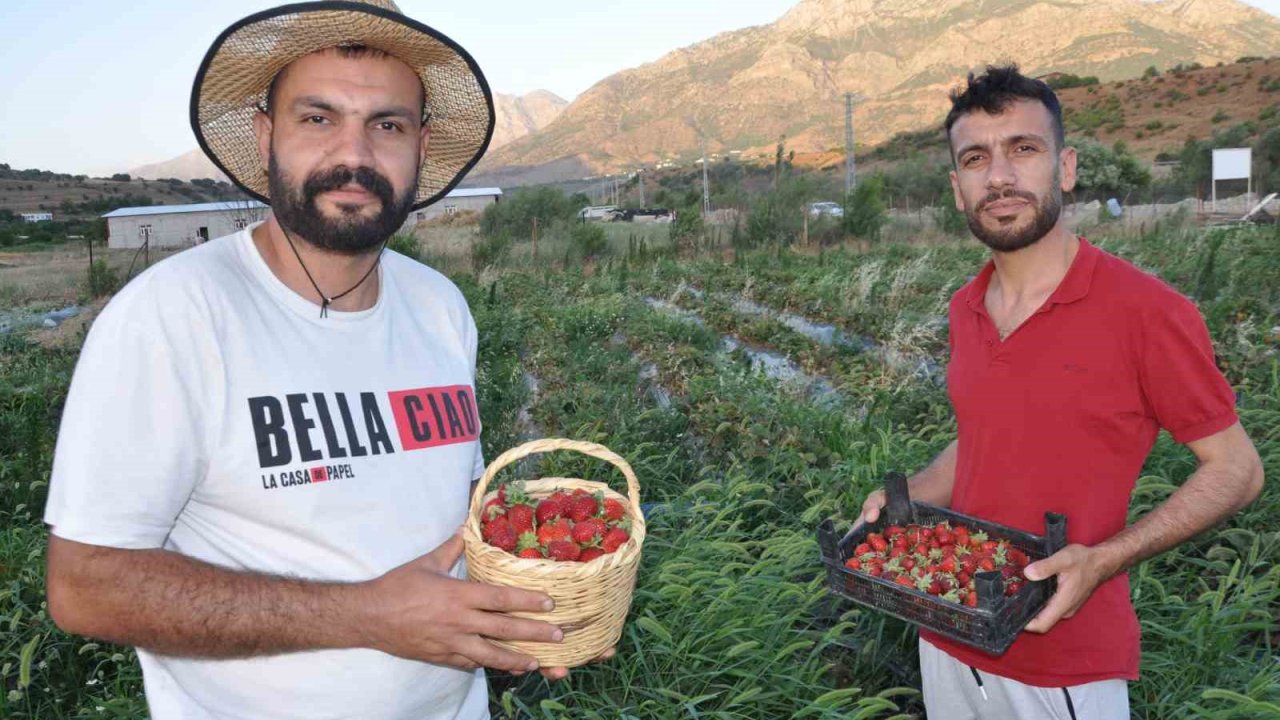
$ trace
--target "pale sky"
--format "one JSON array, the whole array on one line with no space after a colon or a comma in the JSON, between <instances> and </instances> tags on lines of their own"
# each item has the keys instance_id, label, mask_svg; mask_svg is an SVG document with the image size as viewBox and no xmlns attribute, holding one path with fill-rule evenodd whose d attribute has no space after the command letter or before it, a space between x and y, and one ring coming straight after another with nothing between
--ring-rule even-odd
<instances>
[{"instance_id":1,"label":"pale sky","mask_svg":"<svg viewBox=\"0 0 1280 720\"><path fill-rule=\"evenodd\" d=\"M197 147L186 119L190 87L200 61L217 34L238 19L276 4L269 0L133 0L126 2L99 0L0 0L0 161L15 167L102 175L172 158ZM473 0L458 2L397 0L403 12L459 42L476 58L495 92L519 94L545 88L569 100L614 72L658 59L666 53L732 29L772 22L799 0ZM1280 0L1247 0L1251 4L1280 17Z\"/></svg>"}]
</instances>

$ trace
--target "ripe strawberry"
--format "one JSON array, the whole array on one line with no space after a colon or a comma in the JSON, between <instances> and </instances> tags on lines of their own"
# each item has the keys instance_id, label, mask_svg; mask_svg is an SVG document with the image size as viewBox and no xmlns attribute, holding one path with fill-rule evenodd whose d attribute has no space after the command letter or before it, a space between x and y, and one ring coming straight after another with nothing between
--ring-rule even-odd
<instances>
[{"instance_id":1,"label":"ripe strawberry","mask_svg":"<svg viewBox=\"0 0 1280 720\"><path fill-rule=\"evenodd\" d=\"M978 563L978 568L983 571L993 571L995 567L993 559L989 557L983 557Z\"/></svg>"},{"instance_id":2,"label":"ripe strawberry","mask_svg":"<svg viewBox=\"0 0 1280 720\"><path fill-rule=\"evenodd\" d=\"M584 563L593 560L606 554L601 548L595 547L582 548L578 561Z\"/></svg>"},{"instance_id":3,"label":"ripe strawberry","mask_svg":"<svg viewBox=\"0 0 1280 720\"><path fill-rule=\"evenodd\" d=\"M870 552L871 550L869 543L864 542L857 545L854 551L854 555L859 556L864 555Z\"/></svg>"},{"instance_id":4,"label":"ripe strawberry","mask_svg":"<svg viewBox=\"0 0 1280 720\"><path fill-rule=\"evenodd\" d=\"M505 513L505 504L500 498L492 498L484 504L480 516L482 523L486 523Z\"/></svg>"},{"instance_id":5,"label":"ripe strawberry","mask_svg":"<svg viewBox=\"0 0 1280 720\"><path fill-rule=\"evenodd\" d=\"M846 561L845 566L850 569L855 570L860 570L862 567L862 563L858 557L851 557Z\"/></svg>"},{"instance_id":6,"label":"ripe strawberry","mask_svg":"<svg viewBox=\"0 0 1280 720\"><path fill-rule=\"evenodd\" d=\"M939 561L938 567L941 572L950 573L956 573L956 563L954 557L948 557L944 556L940 563Z\"/></svg>"},{"instance_id":7,"label":"ripe strawberry","mask_svg":"<svg viewBox=\"0 0 1280 720\"><path fill-rule=\"evenodd\" d=\"M574 524L571 531L571 536L574 541L581 545L592 545L605 533L606 529L604 522L598 518L590 517Z\"/></svg>"},{"instance_id":8,"label":"ripe strawberry","mask_svg":"<svg viewBox=\"0 0 1280 720\"><path fill-rule=\"evenodd\" d=\"M620 527L613 527L606 532L601 540L601 546L606 553L612 553L629 540L629 533L624 529Z\"/></svg>"},{"instance_id":9,"label":"ripe strawberry","mask_svg":"<svg viewBox=\"0 0 1280 720\"><path fill-rule=\"evenodd\" d=\"M541 559L545 557L544 550L538 539L537 535L533 532L525 532L520 534L518 540L516 548L516 553L518 557L529 559Z\"/></svg>"},{"instance_id":10,"label":"ripe strawberry","mask_svg":"<svg viewBox=\"0 0 1280 720\"><path fill-rule=\"evenodd\" d=\"M540 525L537 531L537 537L540 543L545 546L556 540L569 540L571 537L571 526L568 520L563 518L559 518Z\"/></svg>"},{"instance_id":11,"label":"ripe strawberry","mask_svg":"<svg viewBox=\"0 0 1280 720\"><path fill-rule=\"evenodd\" d=\"M905 555L900 558L900 564L903 570L910 571L916 567L916 561L914 557L909 555Z\"/></svg>"},{"instance_id":12,"label":"ripe strawberry","mask_svg":"<svg viewBox=\"0 0 1280 720\"><path fill-rule=\"evenodd\" d=\"M966 596L964 600L964 604L969 607L977 607L978 601L977 594L972 592Z\"/></svg>"},{"instance_id":13,"label":"ripe strawberry","mask_svg":"<svg viewBox=\"0 0 1280 720\"><path fill-rule=\"evenodd\" d=\"M533 507L527 504L517 504L511 506L507 511L507 518L510 523L517 533L529 532L534 530L534 523L535 511Z\"/></svg>"},{"instance_id":14,"label":"ripe strawberry","mask_svg":"<svg viewBox=\"0 0 1280 720\"><path fill-rule=\"evenodd\" d=\"M876 552L884 552L888 546L883 536L877 533L872 533L867 536L867 542Z\"/></svg>"},{"instance_id":15,"label":"ripe strawberry","mask_svg":"<svg viewBox=\"0 0 1280 720\"><path fill-rule=\"evenodd\" d=\"M886 527L883 533L884 537L888 539L891 539L906 532L901 526L891 525Z\"/></svg>"},{"instance_id":16,"label":"ripe strawberry","mask_svg":"<svg viewBox=\"0 0 1280 720\"><path fill-rule=\"evenodd\" d=\"M913 549L913 553L917 555L923 556L927 556L929 552L930 548L924 543L917 543Z\"/></svg>"},{"instance_id":17,"label":"ripe strawberry","mask_svg":"<svg viewBox=\"0 0 1280 720\"><path fill-rule=\"evenodd\" d=\"M1023 588L1023 583L1019 580L1013 580L1006 585L1005 590L1005 595L1010 596L1014 595Z\"/></svg>"},{"instance_id":18,"label":"ripe strawberry","mask_svg":"<svg viewBox=\"0 0 1280 720\"><path fill-rule=\"evenodd\" d=\"M905 587L915 588L916 584L915 581L908 575L903 574L898 576L894 579L894 582Z\"/></svg>"},{"instance_id":19,"label":"ripe strawberry","mask_svg":"<svg viewBox=\"0 0 1280 720\"><path fill-rule=\"evenodd\" d=\"M570 498L567 506L566 515L576 522L581 522L596 515L599 510L599 505L596 498L588 494L576 494Z\"/></svg>"},{"instance_id":20,"label":"ripe strawberry","mask_svg":"<svg viewBox=\"0 0 1280 720\"><path fill-rule=\"evenodd\" d=\"M499 520L489 524L494 528L488 540L489 544L510 553L515 551L517 546L518 540L517 534L510 524L504 520Z\"/></svg>"},{"instance_id":21,"label":"ripe strawberry","mask_svg":"<svg viewBox=\"0 0 1280 720\"><path fill-rule=\"evenodd\" d=\"M557 492L539 502L536 508L536 514L537 522L541 524L560 517L564 515L567 509L562 494Z\"/></svg>"},{"instance_id":22,"label":"ripe strawberry","mask_svg":"<svg viewBox=\"0 0 1280 720\"><path fill-rule=\"evenodd\" d=\"M934 538L938 541L940 545L949 545L954 543L954 536L951 530L945 525L940 525L935 529Z\"/></svg>"},{"instance_id":23,"label":"ripe strawberry","mask_svg":"<svg viewBox=\"0 0 1280 720\"><path fill-rule=\"evenodd\" d=\"M512 529L508 520L503 514L496 518L482 525L481 536L486 541L490 541L495 533L505 526L506 529Z\"/></svg>"},{"instance_id":24,"label":"ripe strawberry","mask_svg":"<svg viewBox=\"0 0 1280 720\"><path fill-rule=\"evenodd\" d=\"M611 521L615 521L620 520L624 517L626 513L624 505L618 500L612 498L608 498L603 501L603 510L606 520Z\"/></svg>"},{"instance_id":25,"label":"ripe strawberry","mask_svg":"<svg viewBox=\"0 0 1280 720\"><path fill-rule=\"evenodd\" d=\"M1019 568L1024 567L1029 563L1029 558L1026 553L1016 548L1010 548L1008 552L1008 561L1019 567Z\"/></svg>"},{"instance_id":26,"label":"ripe strawberry","mask_svg":"<svg viewBox=\"0 0 1280 720\"><path fill-rule=\"evenodd\" d=\"M570 541L564 540L555 540L547 544L547 551L548 557L557 561L574 561L578 560L581 554L581 548L576 544Z\"/></svg>"}]
</instances>

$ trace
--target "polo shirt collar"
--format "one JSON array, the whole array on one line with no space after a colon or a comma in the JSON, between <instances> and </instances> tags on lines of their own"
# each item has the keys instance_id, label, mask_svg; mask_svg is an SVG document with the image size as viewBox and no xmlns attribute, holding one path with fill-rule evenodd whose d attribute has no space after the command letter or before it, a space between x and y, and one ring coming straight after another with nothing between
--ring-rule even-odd
<instances>
[{"instance_id":1,"label":"polo shirt collar","mask_svg":"<svg viewBox=\"0 0 1280 720\"><path fill-rule=\"evenodd\" d=\"M1095 269L1101 251L1090 243L1083 237L1079 237L1080 244L1076 255L1067 273L1044 305L1044 310L1056 304L1067 304L1084 298L1090 290ZM985 296L995 269L994 260L989 260L971 284L965 297L966 305L973 311L986 315Z\"/></svg>"}]
</instances>

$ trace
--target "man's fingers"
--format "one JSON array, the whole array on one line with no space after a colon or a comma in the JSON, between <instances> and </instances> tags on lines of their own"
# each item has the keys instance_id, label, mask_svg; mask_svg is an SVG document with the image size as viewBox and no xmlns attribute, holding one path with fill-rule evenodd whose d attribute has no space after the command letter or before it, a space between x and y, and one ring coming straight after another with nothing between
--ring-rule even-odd
<instances>
[{"instance_id":1,"label":"man's fingers","mask_svg":"<svg viewBox=\"0 0 1280 720\"><path fill-rule=\"evenodd\" d=\"M503 648L483 638L472 635L459 644L458 650L469 659L485 667L511 672L525 672L538 669L538 664L535 658Z\"/></svg>"},{"instance_id":2,"label":"man's fingers","mask_svg":"<svg viewBox=\"0 0 1280 720\"><path fill-rule=\"evenodd\" d=\"M1049 631L1064 615L1067 609L1065 605L1068 600L1060 593L1055 593L1038 615L1030 621L1024 630L1035 633L1044 633Z\"/></svg>"},{"instance_id":3,"label":"man's fingers","mask_svg":"<svg viewBox=\"0 0 1280 720\"><path fill-rule=\"evenodd\" d=\"M472 606L479 609L497 612L547 612L554 609L554 603L550 597L543 593L505 586L470 583L468 591L471 595Z\"/></svg>"},{"instance_id":4,"label":"man's fingers","mask_svg":"<svg viewBox=\"0 0 1280 720\"><path fill-rule=\"evenodd\" d=\"M467 629L486 637L503 640L546 642L560 642L564 639L562 630L554 625L544 622L520 618L504 614L480 611L471 624L476 627Z\"/></svg>"},{"instance_id":5,"label":"man's fingers","mask_svg":"<svg viewBox=\"0 0 1280 720\"><path fill-rule=\"evenodd\" d=\"M557 667L553 668L544 668L540 670L541 674L549 680L556 681L562 680L569 675L569 669L564 667ZM602 662L609 660L616 656L616 648L610 648L588 662L590 664Z\"/></svg>"},{"instance_id":6,"label":"man's fingers","mask_svg":"<svg viewBox=\"0 0 1280 720\"><path fill-rule=\"evenodd\" d=\"M1028 580L1037 581L1056 575L1071 565L1074 560L1078 546L1073 545L1065 548L1047 558L1029 564L1024 568L1023 573Z\"/></svg>"}]
</instances>

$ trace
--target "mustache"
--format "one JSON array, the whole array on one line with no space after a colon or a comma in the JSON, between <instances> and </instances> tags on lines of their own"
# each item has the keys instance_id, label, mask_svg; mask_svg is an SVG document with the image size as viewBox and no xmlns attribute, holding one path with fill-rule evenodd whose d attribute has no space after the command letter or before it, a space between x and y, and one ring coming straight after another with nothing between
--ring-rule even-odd
<instances>
[{"instance_id":1,"label":"mustache","mask_svg":"<svg viewBox=\"0 0 1280 720\"><path fill-rule=\"evenodd\" d=\"M384 207L392 204L394 192L389 180L371 168L362 166L353 170L347 166L339 165L324 171L319 171L310 175L304 183L302 190L306 202L311 204L320 193L340 189L354 182L362 188L378 197Z\"/></svg>"},{"instance_id":2,"label":"mustache","mask_svg":"<svg viewBox=\"0 0 1280 720\"><path fill-rule=\"evenodd\" d=\"M988 205L999 200L1010 198L1018 198L1026 201L1034 205L1039 205L1039 199L1035 194L1025 191L1020 191L1013 189L1008 189L1003 191L989 193L977 206L975 211L980 212Z\"/></svg>"}]
</instances>

